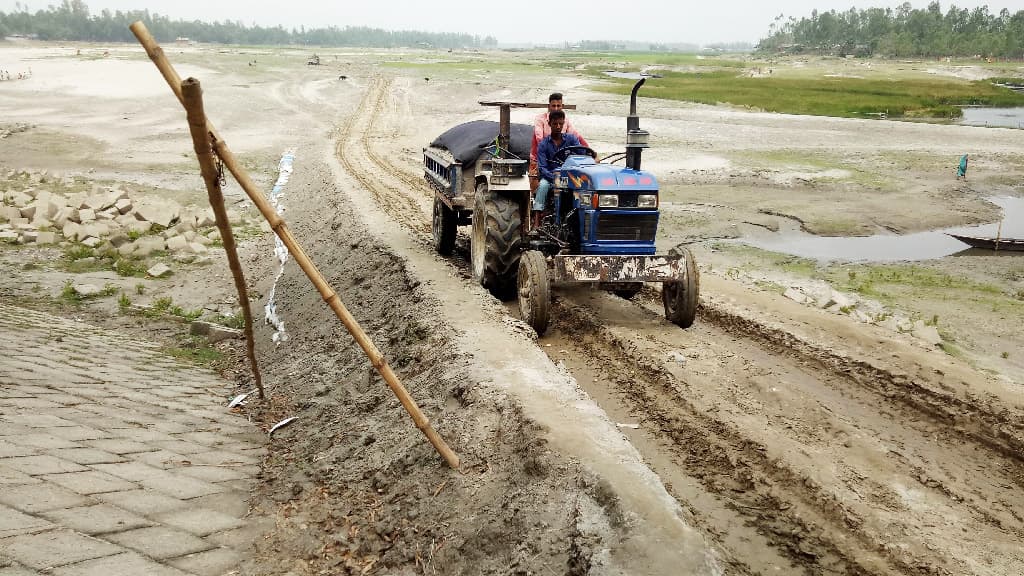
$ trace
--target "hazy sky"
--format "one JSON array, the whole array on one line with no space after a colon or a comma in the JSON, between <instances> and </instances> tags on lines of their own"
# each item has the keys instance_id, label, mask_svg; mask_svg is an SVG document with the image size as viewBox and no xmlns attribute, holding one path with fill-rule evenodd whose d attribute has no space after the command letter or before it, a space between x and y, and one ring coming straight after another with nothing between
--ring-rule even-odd
<instances>
[{"instance_id":1,"label":"hazy sky","mask_svg":"<svg viewBox=\"0 0 1024 576\"><path fill-rule=\"evenodd\" d=\"M797 17L808 16L813 9L819 10L899 6L902 1L872 0L858 2L832 0L718 1L689 2L678 0L587 0L576 2L552 2L536 0L491 1L487 0L375 0L354 2L317 0L264 1L258 0L176 0L172 2L129 0L84 0L94 14L106 8L112 10L148 9L174 18L209 20L239 20L247 24L297 26L361 25L391 29L411 29L438 32L460 32L494 36L502 43L525 42L558 44L586 39L680 42L700 44L735 41L755 42L765 36L773 19L780 14ZM943 13L953 4L965 9L986 5L993 14L1006 7L1012 14L1024 8L1024 0L997 0L989 2L970 0L963 2L941 1ZM58 0L21 0L32 11L56 4ZM0 11L12 11L15 5L14 0L0 0ZM927 0L912 0L915 9L927 6Z\"/></svg>"}]
</instances>

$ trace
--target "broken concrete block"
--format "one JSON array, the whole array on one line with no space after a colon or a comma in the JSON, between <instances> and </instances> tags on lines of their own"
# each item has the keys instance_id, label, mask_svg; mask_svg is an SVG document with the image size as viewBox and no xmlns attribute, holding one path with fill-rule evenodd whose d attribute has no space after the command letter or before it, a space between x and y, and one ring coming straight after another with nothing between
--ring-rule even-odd
<instances>
[{"instance_id":1,"label":"broken concrete block","mask_svg":"<svg viewBox=\"0 0 1024 576\"><path fill-rule=\"evenodd\" d=\"M168 250L173 251L180 251L185 249L188 245L188 240L183 236L174 236L167 239L166 244Z\"/></svg>"},{"instance_id":2,"label":"broken concrete block","mask_svg":"<svg viewBox=\"0 0 1024 576\"><path fill-rule=\"evenodd\" d=\"M866 323L872 323L872 318L868 315L862 311L854 309L849 315L859 322Z\"/></svg>"},{"instance_id":3,"label":"broken concrete block","mask_svg":"<svg viewBox=\"0 0 1024 576\"><path fill-rule=\"evenodd\" d=\"M39 233L36 231L26 231L22 233L22 241L26 243L30 243L35 242L37 238Z\"/></svg>"},{"instance_id":4,"label":"broken concrete block","mask_svg":"<svg viewBox=\"0 0 1024 576\"><path fill-rule=\"evenodd\" d=\"M839 292L832 290L825 306L826 307L837 305L841 308L850 308L856 304L848 297Z\"/></svg>"},{"instance_id":5,"label":"broken concrete block","mask_svg":"<svg viewBox=\"0 0 1024 576\"><path fill-rule=\"evenodd\" d=\"M14 192L12 193L7 193L6 200L9 204L13 204L15 207L20 208L27 206L34 200L34 197L22 192Z\"/></svg>"},{"instance_id":6,"label":"broken concrete block","mask_svg":"<svg viewBox=\"0 0 1024 576\"><path fill-rule=\"evenodd\" d=\"M151 229L153 225L151 222L145 221L141 221L135 220L134 222L130 222L124 225L126 230L126 231L140 234L144 234L148 233Z\"/></svg>"},{"instance_id":7,"label":"broken concrete block","mask_svg":"<svg viewBox=\"0 0 1024 576\"><path fill-rule=\"evenodd\" d=\"M72 288L77 295L84 297L94 296L98 295L102 292L102 288L93 284L84 284L73 284Z\"/></svg>"},{"instance_id":8,"label":"broken concrete block","mask_svg":"<svg viewBox=\"0 0 1024 576\"><path fill-rule=\"evenodd\" d=\"M16 218L21 218L21 214L19 209L15 207L11 206L4 206L0 208L0 222L10 221Z\"/></svg>"},{"instance_id":9,"label":"broken concrete block","mask_svg":"<svg viewBox=\"0 0 1024 576\"><path fill-rule=\"evenodd\" d=\"M192 335L204 335L210 343L215 343L226 339L243 337L243 331L204 321L195 321L191 324L190 331Z\"/></svg>"},{"instance_id":10,"label":"broken concrete block","mask_svg":"<svg viewBox=\"0 0 1024 576\"><path fill-rule=\"evenodd\" d=\"M213 241L208 238L208 237L200 235L196 235L194 242L200 244L207 247L213 244Z\"/></svg>"},{"instance_id":11,"label":"broken concrete block","mask_svg":"<svg viewBox=\"0 0 1024 576\"><path fill-rule=\"evenodd\" d=\"M78 240L78 235L81 230L81 225L74 222L67 222L62 228L62 235L66 238L70 240Z\"/></svg>"},{"instance_id":12,"label":"broken concrete block","mask_svg":"<svg viewBox=\"0 0 1024 576\"><path fill-rule=\"evenodd\" d=\"M937 346L942 343L942 338L935 326L926 326L916 327L916 325L912 333L914 337L919 339L932 346Z\"/></svg>"},{"instance_id":13,"label":"broken concrete block","mask_svg":"<svg viewBox=\"0 0 1024 576\"><path fill-rule=\"evenodd\" d=\"M195 254L204 254L208 251L206 247L202 244L196 242L188 244L188 250Z\"/></svg>"},{"instance_id":14,"label":"broken concrete block","mask_svg":"<svg viewBox=\"0 0 1024 576\"><path fill-rule=\"evenodd\" d=\"M189 242L193 242L197 236L196 232L192 230L189 230L185 232L181 235Z\"/></svg>"},{"instance_id":15,"label":"broken concrete block","mask_svg":"<svg viewBox=\"0 0 1024 576\"><path fill-rule=\"evenodd\" d=\"M94 236L89 236L81 241L82 244L91 248L95 248L104 242L102 240Z\"/></svg>"},{"instance_id":16,"label":"broken concrete block","mask_svg":"<svg viewBox=\"0 0 1024 576\"><path fill-rule=\"evenodd\" d=\"M109 235L110 227L104 222L95 221L93 222L85 223L81 225L82 232L87 236L93 236L99 238Z\"/></svg>"},{"instance_id":17,"label":"broken concrete block","mask_svg":"<svg viewBox=\"0 0 1024 576\"><path fill-rule=\"evenodd\" d=\"M203 227L210 227L216 225L216 220L212 208L201 215L197 217L197 226L202 228Z\"/></svg>"},{"instance_id":18,"label":"broken concrete block","mask_svg":"<svg viewBox=\"0 0 1024 576\"><path fill-rule=\"evenodd\" d=\"M148 203L141 203L135 209L136 218L156 224L165 227L169 227L173 222L179 218L181 207L175 203L168 202L166 203L146 202Z\"/></svg>"},{"instance_id":19,"label":"broken concrete block","mask_svg":"<svg viewBox=\"0 0 1024 576\"><path fill-rule=\"evenodd\" d=\"M132 255L135 253L137 246L133 243L129 242L120 245L116 249L117 253L122 256L127 257Z\"/></svg>"},{"instance_id":20,"label":"broken concrete block","mask_svg":"<svg viewBox=\"0 0 1024 576\"><path fill-rule=\"evenodd\" d=\"M97 219L100 220L112 221L115 217L119 215L116 209L107 209L97 212L96 215Z\"/></svg>"},{"instance_id":21,"label":"broken concrete block","mask_svg":"<svg viewBox=\"0 0 1024 576\"><path fill-rule=\"evenodd\" d=\"M71 220L72 208L68 207L63 207L55 214L52 220L55 226L59 228L63 228L66 223Z\"/></svg>"},{"instance_id":22,"label":"broken concrete block","mask_svg":"<svg viewBox=\"0 0 1024 576\"><path fill-rule=\"evenodd\" d=\"M798 289L791 287L785 291L783 295L788 298L797 302L803 304L807 303L810 299L808 296Z\"/></svg>"},{"instance_id":23,"label":"broken concrete block","mask_svg":"<svg viewBox=\"0 0 1024 576\"><path fill-rule=\"evenodd\" d=\"M133 243L135 246L135 255L140 256L147 256L154 252L165 250L165 242L163 238L152 236L140 238Z\"/></svg>"},{"instance_id":24,"label":"broken concrete block","mask_svg":"<svg viewBox=\"0 0 1024 576\"><path fill-rule=\"evenodd\" d=\"M48 244L54 244L57 238L55 232L47 231L38 232L36 239L36 243L41 245Z\"/></svg>"},{"instance_id":25,"label":"broken concrete block","mask_svg":"<svg viewBox=\"0 0 1024 576\"><path fill-rule=\"evenodd\" d=\"M21 217L30 220L32 220L36 214L37 208L36 204L34 202L25 206L20 209L20 213Z\"/></svg>"},{"instance_id":26,"label":"broken concrete block","mask_svg":"<svg viewBox=\"0 0 1024 576\"><path fill-rule=\"evenodd\" d=\"M126 233L119 232L109 237L108 240L114 248L118 248L131 241L130 240Z\"/></svg>"},{"instance_id":27,"label":"broken concrete block","mask_svg":"<svg viewBox=\"0 0 1024 576\"><path fill-rule=\"evenodd\" d=\"M170 274L172 270L170 267L163 263L159 263L147 270L147 274L150 276L159 278Z\"/></svg>"},{"instance_id":28,"label":"broken concrete block","mask_svg":"<svg viewBox=\"0 0 1024 576\"><path fill-rule=\"evenodd\" d=\"M0 241L5 242L12 243L16 243L20 240L20 235L16 232L12 230L5 230L0 232Z\"/></svg>"},{"instance_id":29,"label":"broken concrete block","mask_svg":"<svg viewBox=\"0 0 1024 576\"><path fill-rule=\"evenodd\" d=\"M96 220L96 214L94 210L85 208L79 210L79 222L83 224L89 222Z\"/></svg>"},{"instance_id":30,"label":"broken concrete block","mask_svg":"<svg viewBox=\"0 0 1024 576\"><path fill-rule=\"evenodd\" d=\"M133 207L133 204L131 200L127 198L121 198L116 201L114 206L120 214L124 215L131 211Z\"/></svg>"},{"instance_id":31,"label":"broken concrete block","mask_svg":"<svg viewBox=\"0 0 1024 576\"><path fill-rule=\"evenodd\" d=\"M890 316L885 318L885 319L878 323L878 326L894 332L900 332L898 319L892 316Z\"/></svg>"}]
</instances>

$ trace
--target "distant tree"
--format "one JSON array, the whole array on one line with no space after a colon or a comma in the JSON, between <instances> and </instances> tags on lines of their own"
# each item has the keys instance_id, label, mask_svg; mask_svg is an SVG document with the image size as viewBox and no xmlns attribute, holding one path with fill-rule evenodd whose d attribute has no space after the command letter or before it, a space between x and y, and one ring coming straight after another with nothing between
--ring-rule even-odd
<instances>
[{"instance_id":1,"label":"distant tree","mask_svg":"<svg viewBox=\"0 0 1024 576\"><path fill-rule=\"evenodd\" d=\"M1024 10L1013 14L1004 8L997 16L991 13L987 5L968 10L952 5L944 14L940 2L934 0L923 9L915 9L906 1L894 10L886 8L852 9L844 12L831 11L820 13L814 9L808 17L782 22L782 14L770 24L768 36L760 41L757 48L761 52L802 51L823 54L843 55L847 54L868 55L876 54L899 57L916 56L932 57L977 55L1020 58L1024 57Z\"/></svg>"},{"instance_id":2,"label":"distant tree","mask_svg":"<svg viewBox=\"0 0 1024 576\"><path fill-rule=\"evenodd\" d=\"M117 11L103 10L98 16L92 16L84 0L62 0L59 5L52 5L45 9L30 14L27 7L16 1L14 11L7 13L0 11L0 35L20 34L33 35L45 40L114 41L131 42L134 38L128 28L131 23L141 20L159 41L172 41L179 37L186 37L200 42L238 44L273 44L277 45L300 44L334 46L390 47L427 45L444 48L479 47L482 41L477 36L461 33L435 33L415 31L391 31L382 29L359 27L294 28L289 31L281 26L266 28L237 21L212 22L172 20L165 16L145 10ZM495 47L498 41L489 35L484 41Z\"/></svg>"}]
</instances>

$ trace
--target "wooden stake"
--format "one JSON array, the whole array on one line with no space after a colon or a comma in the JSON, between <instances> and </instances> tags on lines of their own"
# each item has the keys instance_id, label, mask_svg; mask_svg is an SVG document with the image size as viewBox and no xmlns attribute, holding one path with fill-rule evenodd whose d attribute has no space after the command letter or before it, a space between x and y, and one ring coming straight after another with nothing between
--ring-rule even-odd
<instances>
[{"instance_id":1,"label":"wooden stake","mask_svg":"<svg viewBox=\"0 0 1024 576\"><path fill-rule=\"evenodd\" d=\"M460 460L433 428L412 397L398 379L382 355L315 266L292 236L286 225L237 161L207 118L205 132L211 137L213 150L229 170L287 248L300 267L317 289L326 303L335 313L362 349L419 428L438 452L454 470L458 468ZM162 74L181 103L185 105L180 78L142 22L136 22L129 27Z\"/></svg>"},{"instance_id":2,"label":"wooden stake","mask_svg":"<svg viewBox=\"0 0 1024 576\"><path fill-rule=\"evenodd\" d=\"M206 130L207 124L199 81L190 77L182 83L181 88L189 126L195 150L208 193L209 200L227 257L237 291L245 322L244 326L248 357L253 373L260 400L266 398L255 353L252 314L245 279L238 255L236 245L225 207L215 156L212 149L211 138Z\"/></svg>"}]
</instances>

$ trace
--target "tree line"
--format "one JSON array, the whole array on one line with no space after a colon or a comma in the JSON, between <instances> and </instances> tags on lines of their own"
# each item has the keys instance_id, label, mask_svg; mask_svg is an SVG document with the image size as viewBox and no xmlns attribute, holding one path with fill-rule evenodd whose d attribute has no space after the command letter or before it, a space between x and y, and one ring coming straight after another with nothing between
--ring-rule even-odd
<instances>
[{"instance_id":1,"label":"tree line","mask_svg":"<svg viewBox=\"0 0 1024 576\"><path fill-rule=\"evenodd\" d=\"M951 5L944 13L939 1L932 1L925 9L914 9L908 1L894 9L888 8L851 9L847 11L812 12L810 17L783 19L782 14L771 24L768 36L759 43L758 51L842 55L907 57L981 56L1019 59L1024 58L1024 9L1012 14L1005 8L997 14L990 13L987 4L970 10Z\"/></svg>"},{"instance_id":2,"label":"tree line","mask_svg":"<svg viewBox=\"0 0 1024 576\"><path fill-rule=\"evenodd\" d=\"M131 42L136 41L128 27L133 22L142 21L157 40L166 42L181 38L207 43L262 45L287 45L352 46L381 48L426 46L438 48L468 48L497 46L497 40L492 36L483 37L462 33L435 33L416 31L393 31L376 28L347 26L343 27L299 28L248 26L239 21L211 22L175 20L147 10L114 11L104 10L93 16L84 0L63 0L60 4L33 13L19 3L15 3L15 10L8 13L0 11L0 36L23 35L43 40L58 41Z\"/></svg>"}]
</instances>

